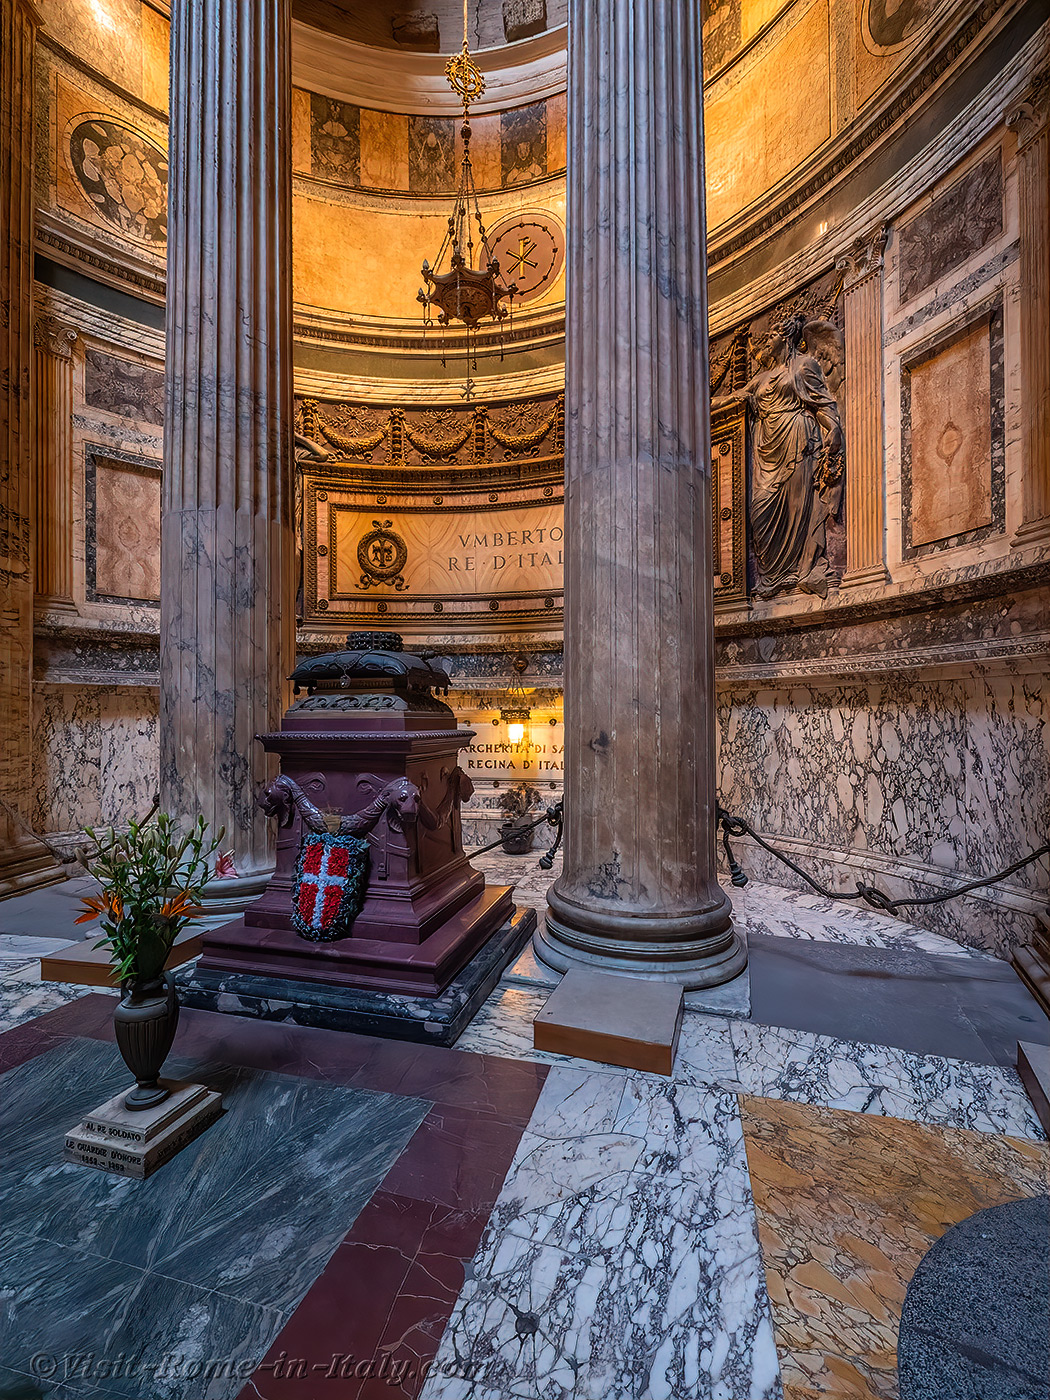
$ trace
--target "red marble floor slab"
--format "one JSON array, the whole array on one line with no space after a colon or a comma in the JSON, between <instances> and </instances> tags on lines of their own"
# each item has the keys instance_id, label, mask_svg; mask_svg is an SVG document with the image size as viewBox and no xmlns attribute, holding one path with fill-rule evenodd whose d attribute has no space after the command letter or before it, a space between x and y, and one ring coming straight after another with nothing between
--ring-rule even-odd
<instances>
[{"instance_id":1,"label":"red marble floor slab","mask_svg":"<svg viewBox=\"0 0 1050 1400\"><path fill-rule=\"evenodd\" d=\"M402 1197L431 1202L450 1209L488 1212L497 1197L519 1141L523 1125L511 1124L493 1115L472 1112L459 1106L436 1105L420 1125L412 1145L425 1143L425 1153L406 1149L383 1181L383 1189Z\"/></svg>"},{"instance_id":2,"label":"red marble floor slab","mask_svg":"<svg viewBox=\"0 0 1050 1400\"><path fill-rule=\"evenodd\" d=\"M346 1086L424 1098L449 1107L459 1107L523 1127L528 1120L548 1071L546 1066L481 1054L235 1016L183 1008L171 1056L208 1058L268 1071L320 1079ZM0 1035L0 1070L41 1053L41 1037L83 1036L112 1041L113 997L90 994Z\"/></svg>"},{"instance_id":3,"label":"red marble floor slab","mask_svg":"<svg viewBox=\"0 0 1050 1400\"><path fill-rule=\"evenodd\" d=\"M359 1400L365 1396L416 1397L464 1280L465 1265L475 1254L489 1212L465 1212L398 1196L380 1188L274 1343L242 1395L245 1400L314 1400L319 1394L337 1400Z\"/></svg>"},{"instance_id":4,"label":"red marble floor slab","mask_svg":"<svg viewBox=\"0 0 1050 1400\"><path fill-rule=\"evenodd\" d=\"M429 1099L434 1106L293 1314L241 1394L240 1400L342 1400L414 1399L418 1395L524 1129L546 1078L547 1067L490 1056L184 1009L172 1055L225 1062L366 1089ZM91 994L0 1035L0 1068L10 1068L76 1035L112 1041L113 998Z\"/></svg>"},{"instance_id":5,"label":"red marble floor slab","mask_svg":"<svg viewBox=\"0 0 1050 1400\"><path fill-rule=\"evenodd\" d=\"M0 1074L53 1048L64 1040L74 1036L97 1037L99 1033L111 1027L115 1000L110 996L91 994L64 1005L0 1034Z\"/></svg>"}]
</instances>

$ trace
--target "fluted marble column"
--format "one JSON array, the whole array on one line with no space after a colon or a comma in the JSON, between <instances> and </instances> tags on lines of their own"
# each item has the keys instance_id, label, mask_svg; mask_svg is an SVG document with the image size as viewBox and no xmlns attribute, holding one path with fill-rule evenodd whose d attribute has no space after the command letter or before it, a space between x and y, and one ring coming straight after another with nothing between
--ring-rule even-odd
<instances>
[{"instance_id":1,"label":"fluted marble column","mask_svg":"<svg viewBox=\"0 0 1050 1400\"><path fill-rule=\"evenodd\" d=\"M882 283L886 227L882 224L870 234L857 240L848 254L838 261L838 269L844 273L844 306L846 373L845 432L846 452L846 571L840 583L843 588L886 581L884 528L882 321Z\"/></svg>"},{"instance_id":2,"label":"fluted marble column","mask_svg":"<svg viewBox=\"0 0 1050 1400\"><path fill-rule=\"evenodd\" d=\"M46 608L73 608L73 351L78 332L48 316L38 320L34 329L34 389L33 400L35 535L34 566L36 602Z\"/></svg>"},{"instance_id":3,"label":"fluted marble column","mask_svg":"<svg viewBox=\"0 0 1050 1400\"><path fill-rule=\"evenodd\" d=\"M712 555L700 0L606 0L575 5L570 32L570 131L566 418L566 843L564 872L550 893L546 930L537 935L537 954L557 970L579 965L633 972L700 988L725 981L742 970L747 956L732 926L730 903L716 879Z\"/></svg>"},{"instance_id":4,"label":"fluted marble column","mask_svg":"<svg viewBox=\"0 0 1050 1400\"><path fill-rule=\"evenodd\" d=\"M38 16L25 0L0 0L0 896L62 877L60 869L45 846L31 832L28 825L33 791L32 703L33 593L31 376L33 348L33 63Z\"/></svg>"},{"instance_id":5,"label":"fluted marble column","mask_svg":"<svg viewBox=\"0 0 1050 1400\"><path fill-rule=\"evenodd\" d=\"M277 729L294 652L290 205L290 0L174 0L172 15L165 473L162 521L161 754L162 804L180 816L201 812L214 826L223 825L247 894L273 864L266 823L256 812L253 798L271 771L254 735Z\"/></svg>"},{"instance_id":6,"label":"fluted marble column","mask_svg":"<svg viewBox=\"0 0 1050 1400\"><path fill-rule=\"evenodd\" d=\"M1020 302L1022 349L1023 482L1022 520L1013 543L1020 546L1050 539L1050 73L1040 74L1008 115L1008 124L1018 137L1021 294Z\"/></svg>"}]
</instances>

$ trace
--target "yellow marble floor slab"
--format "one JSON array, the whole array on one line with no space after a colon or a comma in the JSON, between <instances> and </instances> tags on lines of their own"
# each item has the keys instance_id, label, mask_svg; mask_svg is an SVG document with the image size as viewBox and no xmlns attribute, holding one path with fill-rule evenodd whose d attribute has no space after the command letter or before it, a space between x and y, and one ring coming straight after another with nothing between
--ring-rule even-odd
<instances>
[{"instance_id":1,"label":"yellow marble floor slab","mask_svg":"<svg viewBox=\"0 0 1050 1400\"><path fill-rule=\"evenodd\" d=\"M909 1280L929 1246L953 1225L984 1208L1047 1191L1050 1149L1042 1143L781 1101L745 1096L741 1101L746 1146L786 1400L821 1400L825 1397L848 1397L852 1400L897 1400L896 1341L902 1305Z\"/></svg>"}]
</instances>

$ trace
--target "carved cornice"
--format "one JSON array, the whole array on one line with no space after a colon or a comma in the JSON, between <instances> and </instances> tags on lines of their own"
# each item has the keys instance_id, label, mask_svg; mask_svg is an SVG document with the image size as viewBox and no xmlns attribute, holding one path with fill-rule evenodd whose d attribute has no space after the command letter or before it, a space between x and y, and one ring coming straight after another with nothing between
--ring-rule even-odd
<instances>
[{"instance_id":1,"label":"carved cornice","mask_svg":"<svg viewBox=\"0 0 1050 1400\"><path fill-rule=\"evenodd\" d=\"M59 256L54 260L74 266L82 265L92 270L88 275L94 274L97 279L120 287L129 286L135 289L134 295L162 304L165 298L165 284L163 276L152 276L147 272L138 270L118 260L117 256L109 256L88 247L83 243L52 228L43 227L38 223L35 236L37 249L47 257Z\"/></svg>"},{"instance_id":2,"label":"carved cornice","mask_svg":"<svg viewBox=\"0 0 1050 1400\"><path fill-rule=\"evenodd\" d=\"M68 360L72 358L73 348L79 338L77 330L52 316L46 315L37 319L34 325L33 335L35 348L58 358Z\"/></svg>"},{"instance_id":3,"label":"carved cornice","mask_svg":"<svg viewBox=\"0 0 1050 1400\"><path fill-rule=\"evenodd\" d=\"M836 269L844 274L844 289L847 294L871 277L881 272L884 264L884 254L887 238L887 225L881 222L872 232L857 239L847 253L837 260Z\"/></svg>"},{"instance_id":4,"label":"carved cornice","mask_svg":"<svg viewBox=\"0 0 1050 1400\"><path fill-rule=\"evenodd\" d=\"M1045 71L1036 75L1032 83L1022 94L1018 102L1009 109L1006 118L1007 127L1017 134L1018 151L1022 152L1046 131L1050 112L1050 71Z\"/></svg>"}]
</instances>

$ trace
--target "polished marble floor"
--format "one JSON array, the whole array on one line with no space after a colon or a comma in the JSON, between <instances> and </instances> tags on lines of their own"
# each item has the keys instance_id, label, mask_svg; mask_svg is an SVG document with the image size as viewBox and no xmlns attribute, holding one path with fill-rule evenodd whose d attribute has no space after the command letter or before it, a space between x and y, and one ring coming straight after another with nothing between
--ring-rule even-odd
<instances>
[{"instance_id":1,"label":"polished marble floor","mask_svg":"<svg viewBox=\"0 0 1050 1400\"><path fill-rule=\"evenodd\" d=\"M110 1041L111 996L38 982L32 961L41 940L69 939L60 899L35 912L0 903L0 1067L8 1131L3 1245L9 1261L0 1322L0 1397L119 1396L129 1400L315 1400L400 1395L435 1400L813 1400L817 1397L896 1397L895 1336L908 1280L932 1243L977 1210L1046 1192L1049 1148L1010 1060L1011 1035L1050 1043L1050 1026L1001 962L877 914L766 885L732 893L752 954L752 1019L688 1012L670 1079L533 1051L531 1025L549 990L549 976L526 955L506 976L452 1051L185 1011L171 1067L223 1088L229 1111L198 1142L146 1183L121 1182L60 1161L61 1131L109 1093L120 1073ZM516 883L519 901L541 909L552 873L540 871L532 857L481 856L489 880ZM137 1375L100 1374L122 1352L139 1356ZM56 1358L56 1374L42 1375L39 1357ZM93 1346L91 1366L67 1372Z\"/></svg>"}]
</instances>

